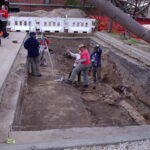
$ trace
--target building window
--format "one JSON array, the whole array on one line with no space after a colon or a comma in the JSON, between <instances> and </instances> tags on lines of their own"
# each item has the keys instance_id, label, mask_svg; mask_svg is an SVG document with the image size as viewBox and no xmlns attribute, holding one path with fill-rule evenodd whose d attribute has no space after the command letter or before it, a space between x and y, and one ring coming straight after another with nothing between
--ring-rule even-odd
<instances>
[{"instance_id":1,"label":"building window","mask_svg":"<svg viewBox=\"0 0 150 150\"><path fill-rule=\"evenodd\" d=\"M57 26L60 26L60 22L57 22Z\"/></svg>"},{"instance_id":2,"label":"building window","mask_svg":"<svg viewBox=\"0 0 150 150\"><path fill-rule=\"evenodd\" d=\"M15 25L18 25L18 23L19 22L15 21Z\"/></svg>"},{"instance_id":3,"label":"building window","mask_svg":"<svg viewBox=\"0 0 150 150\"><path fill-rule=\"evenodd\" d=\"M45 5L46 4L48 4L52 1L50 0L44 0Z\"/></svg>"},{"instance_id":4,"label":"building window","mask_svg":"<svg viewBox=\"0 0 150 150\"><path fill-rule=\"evenodd\" d=\"M24 25L27 26L27 21L24 21Z\"/></svg>"},{"instance_id":5,"label":"building window","mask_svg":"<svg viewBox=\"0 0 150 150\"><path fill-rule=\"evenodd\" d=\"M22 21L20 21L20 26L22 26Z\"/></svg>"},{"instance_id":6,"label":"building window","mask_svg":"<svg viewBox=\"0 0 150 150\"><path fill-rule=\"evenodd\" d=\"M47 22L44 22L44 26L47 26Z\"/></svg>"}]
</instances>

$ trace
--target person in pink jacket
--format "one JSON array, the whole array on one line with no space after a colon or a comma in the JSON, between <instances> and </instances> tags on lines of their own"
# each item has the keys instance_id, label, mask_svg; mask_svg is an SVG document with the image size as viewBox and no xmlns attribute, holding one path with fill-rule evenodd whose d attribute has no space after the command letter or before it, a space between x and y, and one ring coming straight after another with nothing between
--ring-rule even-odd
<instances>
[{"instance_id":1,"label":"person in pink jacket","mask_svg":"<svg viewBox=\"0 0 150 150\"><path fill-rule=\"evenodd\" d=\"M80 54L80 59L78 61L78 65L74 68L70 77L68 81L67 82L68 84L72 84L72 83L75 79L76 75L81 71L83 74L83 78L84 82L83 84L84 88L87 88L88 86L88 72L90 68L91 64L90 55L84 44L81 44L78 46L81 53Z\"/></svg>"}]
</instances>

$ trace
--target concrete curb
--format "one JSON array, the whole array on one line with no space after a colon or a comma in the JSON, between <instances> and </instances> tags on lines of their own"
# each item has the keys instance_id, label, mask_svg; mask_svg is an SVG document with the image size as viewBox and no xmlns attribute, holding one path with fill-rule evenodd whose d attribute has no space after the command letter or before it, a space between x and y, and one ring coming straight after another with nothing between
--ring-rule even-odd
<instances>
[{"instance_id":1,"label":"concrete curb","mask_svg":"<svg viewBox=\"0 0 150 150\"><path fill-rule=\"evenodd\" d=\"M94 36L95 36L100 39L107 43L108 44L116 48L117 50L122 52L135 59L137 59L142 62L146 65L150 66L150 54L143 51L139 49L132 46L130 46L122 42L111 37L104 33L100 32L96 32L95 34L94 32Z\"/></svg>"},{"instance_id":2,"label":"concrete curb","mask_svg":"<svg viewBox=\"0 0 150 150\"><path fill-rule=\"evenodd\" d=\"M16 36L16 41L18 41L18 43L13 43L12 40L14 38L14 34L16 33L11 33L9 39L3 39L3 43L1 47L0 46L1 54L0 59L0 63L3 64L1 69L0 72L1 76L0 77L0 103L3 95L3 94L5 86L5 84L11 69L18 53L22 45L22 41L23 41L25 35L25 33L20 33L20 35L24 35L24 36L22 36L23 38L20 38L20 36Z\"/></svg>"},{"instance_id":3,"label":"concrete curb","mask_svg":"<svg viewBox=\"0 0 150 150\"><path fill-rule=\"evenodd\" d=\"M11 41L13 38L8 41L7 42L5 47L7 55L13 55L11 56L7 56L9 57L4 59L9 59L4 62L7 64L3 65L6 67L5 70L4 69L6 77L5 75L2 79L1 77L1 82L5 82L4 83L1 88L3 89L2 101L0 101L1 110L0 117L1 122L0 123L0 142L3 141L5 141L8 136L9 136L12 124L14 120L16 109L17 104L19 100L23 85L24 80L20 79L20 77L14 72L15 68L16 70L15 65L17 57L20 53L19 53L22 46L23 39L25 38L25 32L23 35L21 32L22 37L20 40L19 37L20 34L17 36L19 44L16 45L11 45L13 41ZM12 81L11 83L10 78L13 78L14 84L15 85L11 85ZM12 46L12 49L6 46L9 45L8 43L11 43L10 45ZM12 88L11 92L8 91ZM6 87L3 85L6 84ZM7 66L8 64L8 68ZM9 94L7 93L9 92ZM5 54L4 55L5 57Z\"/></svg>"},{"instance_id":4,"label":"concrete curb","mask_svg":"<svg viewBox=\"0 0 150 150\"><path fill-rule=\"evenodd\" d=\"M76 128L61 130L63 129L49 130L44 131L26 132L17 132L22 140L25 140L25 136L32 142L37 136L41 138L41 141L37 141L30 144L13 144L15 145L2 144L0 145L0 149L5 150L26 150L30 149L34 147L38 150L38 149L42 150L47 149L60 149L72 147L91 146L96 146L108 144L113 144L122 142L142 140L146 139L150 139L150 126L148 125L144 125L140 126L136 126L116 127L103 127L97 128L99 127L91 128ZM45 141L46 138L48 142L43 142ZM64 138L60 138L60 137L64 136ZM15 136L12 137L15 138ZM43 136L45 135L46 137Z\"/></svg>"}]
</instances>

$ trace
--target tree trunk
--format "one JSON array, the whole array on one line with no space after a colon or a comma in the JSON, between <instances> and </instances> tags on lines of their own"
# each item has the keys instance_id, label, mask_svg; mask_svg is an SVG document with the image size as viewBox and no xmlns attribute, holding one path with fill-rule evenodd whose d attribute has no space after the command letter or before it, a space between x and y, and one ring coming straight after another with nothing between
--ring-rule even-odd
<instances>
[{"instance_id":1,"label":"tree trunk","mask_svg":"<svg viewBox=\"0 0 150 150\"><path fill-rule=\"evenodd\" d=\"M116 7L106 0L92 0L91 2L103 13L107 16L111 18L123 26L130 32L136 35L146 41L150 43L150 32L137 22L126 14L121 10Z\"/></svg>"}]
</instances>

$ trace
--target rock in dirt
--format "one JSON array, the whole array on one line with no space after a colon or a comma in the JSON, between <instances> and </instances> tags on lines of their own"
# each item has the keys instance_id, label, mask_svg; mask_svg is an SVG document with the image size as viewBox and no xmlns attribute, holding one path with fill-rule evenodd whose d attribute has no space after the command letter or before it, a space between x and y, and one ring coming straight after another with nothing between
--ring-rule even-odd
<instances>
[{"instance_id":1,"label":"rock in dirt","mask_svg":"<svg viewBox=\"0 0 150 150\"><path fill-rule=\"evenodd\" d=\"M115 100L113 99L107 98L103 100L105 101L104 102L108 103L110 105L114 105L115 104Z\"/></svg>"},{"instance_id":2,"label":"rock in dirt","mask_svg":"<svg viewBox=\"0 0 150 150\"><path fill-rule=\"evenodd\" d=\"M91 93L84 93L86 94L82 94L81 99L85 101L89 101L90 102L95 101L99 100L97 99L99 98Z\"/></svg>"},{"instance_id":3,"label":"rock in dirt","mask_svg":"<svg viewBox=\"0 0 150 150\"><path fill-rule=\"evenodd\" d=\"M147 124L144 118L138 111L133 108L133 106L132 106L124 100L120 102L120 105L126 109L132 117L134 119L135 119L136 122L141 125L146 125Z\"/></svg>"},{"instance_id":4,"label":"rock in dirt","mask_svg":"<svg viewBox=\"0 0 150 150\"><path fill-rule=\"evenodd\" d=\"M100 90L99 97L103 99L103 101L109 104L110 105L114 105L119 98L120 98L120 94L113 89L110 85L106 84L101 87L100 88L99 92Z\"/></svg>"},{"instance_id":5,"label":"rock in dirt","mask_svg":"<svg viewBox=\"0 0 150 150\"><path fill-rule=\"evenodd\" d=\"M57 82L53 80L48 80L50 81L46 81L46 84L51 85L52 84L56 84Z\"/></svg>"}]
</instances>

